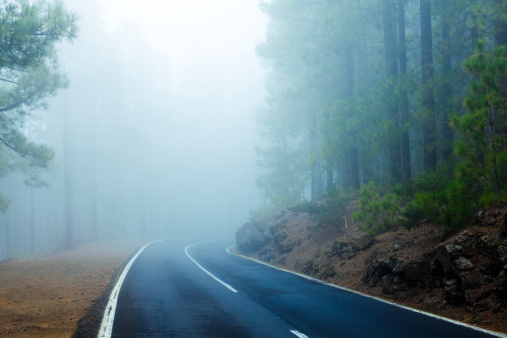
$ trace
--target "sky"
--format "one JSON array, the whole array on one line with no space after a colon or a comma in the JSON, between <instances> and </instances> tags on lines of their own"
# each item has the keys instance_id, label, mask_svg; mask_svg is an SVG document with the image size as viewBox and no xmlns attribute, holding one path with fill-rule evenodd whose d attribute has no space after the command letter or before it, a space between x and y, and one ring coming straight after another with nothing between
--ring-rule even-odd
<instances>
[{"instance_id":1,"label":"sky","mask_svg":"<svg viewBox=\"0 0 507 338\"><path fill-rule=\"evenodd\" d=\"M157 50L167 56L170 61L173 75L173 85L177 93L181 89L180 85L190 66L205 60L216 60L223 70L233 70L235 74L258 68L258 62L255 52L255 46L263 40L265 34L267 19L259 10L257 0L145 0L141 1L125 0L105 0L103 17L108 24L108 29L112 31L121 25L126 23L144 34ZM211 67L200 72L214 72Z\"/></svg>"},{"instance_id":2,"label":"sky","mask_svg":"<svg viewBox=\"0 0 507 338\"><path fill-rule=\"evenodd\" d=\"M63 0L66 7L77 15L78 34L72 43L64 40L59 47L60 63L70 85L50 99L48 111L34 113L37 141L49 145L54 151L55 157L44 177L48 182L48 188L34 191L25 186L21 175L12 175L2 182L5 193L12 202L3 219L10 233L0 231L0 256L17 254L1 250L1 243L10 243L19 254L29 252L27 237L37 238L36 250L41 253L54 251L60 244L67 226L72 224L76 242L91 240L93 224L97 224L99 240L145 236L154 239L176 236L212 236L231 235L248 220L250 213L263 204L256 180L260 175L255 148L261 143L255 117L264 104L264 71L255 52L256 46L264 40L268 20L260 11L256 0ZM29 230L29 224L35 224L34 237Z\"/></svg>"},{"instance_id":3,"label":"sky","mask_svg":"<svg viewBox=\"0 0 507 338\"><path fill-rule=\"evenodd\" d=\"M192 182L192 186L185 188L173 186L172 191L182 198L195 201L198 195L203 206L200 214L215 218L214 213L226 213L227 204L239 214L229 226L233 229L242 225L247 219L249 212L261 205L260 196L255 183L260 173L254 148L260 143L255 118L257 110L263 103L264 87L264 71L255 52L256 46L264 40L268 18L259 10L258 0L102 0L103 17L110 34L125 26L151 43L155 51L160 52L169 64L170 81L174 98L169 127L161 142L168 144L166 153L169 158L176 159L172 164L180 182ZM216 222L223 223L219 216Z\"/></svg>"}]
</instances>

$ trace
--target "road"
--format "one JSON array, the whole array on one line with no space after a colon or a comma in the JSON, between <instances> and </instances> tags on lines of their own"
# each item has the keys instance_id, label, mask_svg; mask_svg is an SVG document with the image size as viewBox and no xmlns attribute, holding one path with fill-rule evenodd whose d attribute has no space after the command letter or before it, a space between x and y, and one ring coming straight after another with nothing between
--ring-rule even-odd
<instances>
[{"instance_id":1,"label":"road","mask_svg":"<svg viewBox=\"0 0 507 338\"><path fill-rule=\"evenodd\" d=\"M152 243L135 259L122 284L113 316L112 336L124 336L239 337L445 337L491 337L488 333L422 314L304 278L226 252L226 248L233 244L233 239L208 241L191 239L180 239Z\"/></svg>"}]
</instances>

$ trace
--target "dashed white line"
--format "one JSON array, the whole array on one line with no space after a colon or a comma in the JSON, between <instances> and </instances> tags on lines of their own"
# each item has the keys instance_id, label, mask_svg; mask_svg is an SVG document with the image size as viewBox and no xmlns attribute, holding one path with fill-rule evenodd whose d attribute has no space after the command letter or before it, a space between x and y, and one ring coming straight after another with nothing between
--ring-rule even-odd
<instances>
[{"instance_id":1,"label":"dashed white line","mask_svg":"<svg viewBox=\"0 0 507 338\"><path fill-rule=\"evenodd\" d=\"M309 337L304 334L296 330L290 330L290 332L300 338L307 338Z\"/></svg>"},{"instance_id":2,"label":"dashed white line","mask_svg":"<svg viewBox=\"0 0 507 338\"><path fill-rule=\"evenodd\" d=\"M238 293L238 291L234 288L228 284L218 278L203 267L198 263L189 255L188 250L191 247L199 244L206 243L204 242L200 242L188 246L185 248L185 252L189 259L193 262L202 270L211 277L218 282L227 288L231 291L235 293Z\"/></svg>"}]
</instances>

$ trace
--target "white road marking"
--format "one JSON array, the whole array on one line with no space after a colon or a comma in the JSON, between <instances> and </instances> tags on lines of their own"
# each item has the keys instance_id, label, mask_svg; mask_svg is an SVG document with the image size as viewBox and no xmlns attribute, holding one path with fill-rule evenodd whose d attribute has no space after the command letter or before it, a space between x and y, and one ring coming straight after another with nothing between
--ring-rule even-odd
<instances>
[{"instance_id":1,"label":"white road marking","mask_svg":"<svg viewBox=\"0 0 507 338\"><path fill-rule=\"evenodd\" d=\"M194 260L189 254L188 251L189 248L199 244L205 243L210 241L204 241L206 242L201 242L190 245L185 248L185 252L189 259L193 262L202 270L211 277L218 282L227 288L231 291L235 293L238 293L238 291L228 284L224 282L211 273Z\"/></svg>"},{"instance_id":2,"label":"white road marking","mask_svg":"<svg viewBox=\"0 0 507 338\"><path fill-rule=\"evenodd\" d=\"M309 337L304 334L296 330L291 330L289 331L298 337L301 338L307 338Z\"/></svg>"},{"instance_id":3,"label":"white road marking","mask_svg":"<svg viewBox=\"0 0 507 338\"><path fill-rule=\"evenodd\" d=\"M99 338L107 338L111 337L113 329L114 317L118 298L120 289L125 278L130 268L134 262L147 246L160 241L154 241L143 246L137 253L129 262L125 267L121 274L110 295L109 299L104 315L98 335Z\"/></svg>"}]
</instances>

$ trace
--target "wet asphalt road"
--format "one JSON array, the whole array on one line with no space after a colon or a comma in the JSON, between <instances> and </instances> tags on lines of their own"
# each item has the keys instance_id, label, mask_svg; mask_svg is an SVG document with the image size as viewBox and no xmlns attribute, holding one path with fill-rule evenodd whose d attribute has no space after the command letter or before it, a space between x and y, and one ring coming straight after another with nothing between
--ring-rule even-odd
<instances>
[{"instance_id":1,"label":"wet asphalt road","mask_svg":"<svg viewBox=\"0 0 507 338\"><path fill-rule=\"evenodd\" d=\"M288 273L227 253L226 248L234 244L233 239L208 241L192 239L181 239L157 242L148 246L136 260L130 269L120 291L113 326L113 336L158 337L293 337L430 337L490 337L489 334L401 308L316 282ZM203 269L214 275L216 279L206 273Z\"/></svg>"}]
</instances>

